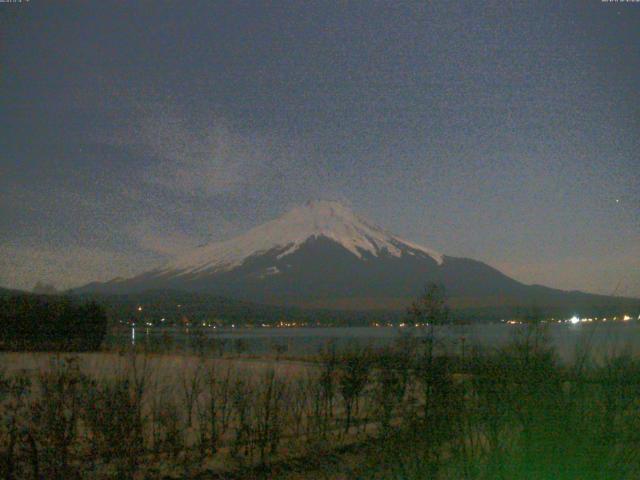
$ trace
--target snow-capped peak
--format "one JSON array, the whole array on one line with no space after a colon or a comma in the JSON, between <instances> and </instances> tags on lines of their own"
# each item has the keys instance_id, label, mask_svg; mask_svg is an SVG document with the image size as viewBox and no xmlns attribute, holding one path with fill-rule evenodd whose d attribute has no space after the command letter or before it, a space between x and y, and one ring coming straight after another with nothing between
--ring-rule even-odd
<instances>
[{"instance_id":1,"label":"snow-capped peak","mask_svg":"<svg viewBox=\"0 0 640 480\"><path fill-rule=\"evenodd\" d=\"M194 249L180 256L166 266L163 270L167 271L172 270L192 273L208 269L229 270L242 264L244 260L252 256L274 250L280 251L278 257L283 257L297 250L303 243L312 238L325 237L336 242L359 258L366 252L376 256L386 251L388 255L400 257L406 249L423 253L433 258L438 264L442 263L442 255L419 245L403 240L360 218L348 208L338 202L321 200L310 202L295 208L278 218L258 226L239 236L226 241L208 244Z\"/></svg>"}]
</instances>

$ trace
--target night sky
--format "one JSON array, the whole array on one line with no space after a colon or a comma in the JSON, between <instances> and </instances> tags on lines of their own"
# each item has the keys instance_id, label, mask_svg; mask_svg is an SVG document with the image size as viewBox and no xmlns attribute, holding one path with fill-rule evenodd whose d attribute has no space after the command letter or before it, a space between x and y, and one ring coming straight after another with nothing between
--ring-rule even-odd
<instances>
[{"instance_id":1,"label":"night sky","mask_svg":"<svg viewBox=\"0 0 640 480\"><path fill-rule=\"evenodd\" d=\"M640 296L640 3L608 3L597 0L504 2L274 2L108 2L65 2L34 0L21 3L0 3L2 107L0 114L0 284L29 290L39 280L63 288L137 273L153 267L187 247L232 236L311 198L335 199L399 235L447 254L481 259L521 281L601 293Z\"/></svg>"}]
</instances>

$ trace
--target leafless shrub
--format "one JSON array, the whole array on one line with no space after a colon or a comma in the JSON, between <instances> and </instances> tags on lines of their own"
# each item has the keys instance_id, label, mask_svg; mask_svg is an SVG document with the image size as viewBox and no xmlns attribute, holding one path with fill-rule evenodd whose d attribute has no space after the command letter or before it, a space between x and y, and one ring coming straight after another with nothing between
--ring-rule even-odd
<instances>
[{"instance_id":1,"label":"leafless shrub","mask_svg":"<svg viewBox=\"0 0 640 480\"><path fill-rule=\"evenodd\" d=\"M273 343L271 347L272 351L276 354L276 361L279 361L282 355L287 352L288 348L287 344L283 343Z\"/></svg>"},{"instance_id":2,"label":"leafless shrub","mask_svg":"<svg viewBox=\"0 0 640 480\"><path fill-rule=\"evenodd\" d=\"M238 376L232 387L231 396L235 425L235 434L231 444L230 453L233 458L237 458L242 449L245 457L252 458L254 448L253 437L253 427L252 423L254 402L252 387L245 378Z\"/></svg>"},{"instance_id":3,"label":"leafless shrub","mask_svg":"<svg viewBox=\"0 0 640 480\"><path fill-rule=\"evenodd\" d=\"M327 394L326 381L323 377L324 373L310 374L303 389L299 395L306 396L297 400L303 418L304 432L308 446L313 448L316 442L326 439L329 428L329 424L332 417L331 413L327 409L328 402L326 398Z\"/></svg>"},{"instance_id":4,"label":"leafless shrub","mask_svg":"<svg viewBox=\"0 0 640 480\"><path fill-rule=\"evenodd\" d=\"M226 349L228 343L227 339L223 338L213 338L211 341L211 348L213 355L219 358L224 357Z\"/></svg>"},{"instance_id":5,"label":"leafless shrub","mask_svg":"<svg viewBox=\"0 0 640 480\"><path fill-rule=\"evenodd\" d=\"M227 367L224 371L220 371L215 362L211 362L206 369L203 380L205 395L201 402L197 402L197 415L199 427L199 445L202 457L208 449L212 455L216 453L222 436L227 432L232 411L231 396L231 379L232 371L231 367Z\"/></svg>"},{"instance_id":6,"label":"leafless shrub","mask_svg":"<svg viewBox=\"0 0 640 480\"><path fill-rule=\"evenodd\" d=\"M315 392L315 402L314 415L321 437L325 438L334 418L334 400L336 393L338 360L335 343L330 343L321 351L319 360L320 366L320 372L317 378L317 388Z\"/></svg>"},{"instance_id":7,"label":"leafless shrub","mask_svg":"<svg viewBox=\"0 0 640 480\"><path fill-rule=\"evenodd\" d=\"M249 349L249 345L247 341L243 338L236 338L233 344L236 354L240 356L246 353Z\"/></svg>"},{"instance_id":8,"label":"leafless shrub","mask_svg":"<svg viewBox=\"0 0 640 480\"><path fill-rule=\"evenodd\" d=\"M187 423L190 428L193 424L193 411L198 397L202 390L202 375L204 367L203 363L200 359L194 366L185 367L180 379L180 384L187 416Z\"/></svg>"},{"instance_id":9,"label":"leafless shrub","mask_svg":"<svg viewBox=\"0 0 640 480\"><path fill-rule=\"evenodd\" d=\"M275 453L280 441L285 420L285 415L284 404L286 392L286 386L283 381L277 378L273 369L269 369L261 379L256 391L254 412L255 418L255 442L259 451L260 459L260 463L266 463L267 453L271 454Z\"/></svg>"},{"instance_id":10,"label":"leafless shrub","mask_svg":"<svg viewBox=\"0 0 640 480\"><path fill-rule=\"evenodd\" d=\"M344 404L345 414L344 431L347 433L351 425L353 414L358 412L360 398L368 381L372 365L370 353L368 349L362 349L353 347L340 355L337 365L337 376L338 388Z\"/></svg>"},{"instance_id":11,"label":"leafless shrub","mask_svg":"<svg viewBox=\"0 0 640 480\"><path fill-rule=\"evenodd\" d=\"M289 387L289 401L288 408L290 409L291 429L291 434L296 437L301 437L304 425L310 423L311 409L311 399L313 398L312 379L310 376L293 380Z\"/></svg>"},{"instance_id":12,"label":"leafless shrub","mask_svg":"<svg viewBox=\"0 0 640 480\"><path fill-rule=\"evenodd\" d=\"M17 478L17 473L21 470L26 471L30 467L33 478L39 478L40 472L38 447L35 442L33 431L29 421L31 414L29 399L32 389L31 380L24 374L18 374L10 378L5 377L4 371L0 371L0 476L9 480Z\"/></svg>"},{"instance_id":13,"label":"leafless shrub","mask_svg":"<svg viewBox=\"0 0 640 480\"><path fill-rule=\"evenodd\" d=\"M143 451L143 447L140 436L135 397L134 398L128 378L115 378L117 379L87 380L84 385L84 404L82 410L82 419L88 431L91 445L91 458L95 461L98 457L107 463L115 461L117 470L122 475L132 475L137 466L137 460Z\"/></svg>"},{"instance_id":14,"label":"leafless shrub","mask_svg":"<svg viewBox=\"0 0 640 480\"><path fill-rule=\"evenodd\" d=\"M167 399L167 401L162 405L157 419L158 427L158 438L160 451L161 450L169 453L172 459L177 459L180 454L184 449L185 445L184 432L184 424L180 414L180 407L176 404L175 400Z\"/></svg>"},{"instance_id":15,"label":"leafless shrub","mask_svg":"<svg viewBox=\"0 0 640 480\"><path fill-rule=\"evenodd\" d=\"M32 405L32 421L36 435L36 444L40 446L42 460L40 467L43 475L48 478L68 478L79 475L78 471L70 465L73 447L78 435L78 419L81 403L81 384L83 377L80 372L77 357L54 357L49 369L40 373L38 377L39 397Z\"/></svg>"},{"instance_id":16,"label":"leafless shrub","mask_svg":"<svg viewBox=\"0 0 640 480\"><path fill-rule=\"evenodd\" d=\"M391 425L391 421L395 414L397 407L401 407L405 408L404 399L409 379L411 358L407 355L406 351L392 348L387 348L377 353L374 359L376 369L375 380L375 397L376 405L375 414L379 419L381 426L382 434L386 436L390 433Z\"/></svg>"}]
</instances>

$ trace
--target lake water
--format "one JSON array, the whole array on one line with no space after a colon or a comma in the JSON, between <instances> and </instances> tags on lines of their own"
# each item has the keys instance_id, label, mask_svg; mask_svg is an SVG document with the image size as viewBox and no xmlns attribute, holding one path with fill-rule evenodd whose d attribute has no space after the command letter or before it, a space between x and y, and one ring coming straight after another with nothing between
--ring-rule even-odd
<instances>
[{"instance_id":1,"label":"lake water","mask_svg":"<svg viewBox=\"0 0 640 480\"><path fill-rule=\"evenodd\" d=\"M277 350L288 355L301 356L314 354L331 342L339 349L354 345L378 347L391 344L403 335L424 336L427 332L425 328L358 327L307 328L208 329L188 332L183 329L136 328L134 340L129 333L108 339L111 344L131 343L146 344L158 349L178 347L182 350L191 350L202 344L223 343L225 351L258 354L272 353ZM545 325L550 341L556 348L561 359L568 360L574 357L577 348L588 347L593 354L599 357L627 350L640 356L640 321L633 320L626 322L563 324L550 323ZM461 353L463 347L467 352L472 348L487 350L505 345L526 328L520 325L494 324L474 325L449 325L436 328L436 335L443 347L449 351Z\"/></svg>"}]
</instances>

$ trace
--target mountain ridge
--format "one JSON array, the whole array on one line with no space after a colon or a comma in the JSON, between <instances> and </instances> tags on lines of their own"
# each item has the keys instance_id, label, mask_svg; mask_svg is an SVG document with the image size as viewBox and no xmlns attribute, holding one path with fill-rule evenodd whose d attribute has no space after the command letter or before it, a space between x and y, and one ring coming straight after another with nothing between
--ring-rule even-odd
<instances>
[{"instance_id":1,"label":"mountain ridge","mask_svg":"<svg viewBox=\"0 0 640 480\"><path fill-rule=\"evenodd\" d=\"M554 306L579 307L634 302L640 301L525 284L509 277L495 268L474 259L444 255L434 250L403 239L365 220L337 202L320 201L308 203L232 239L208 244L188 251L162 266L128 279L86 285L77 290L82 292L125 293L156 289L167 289L206 293L270 305L292 305L310 308L337 307L355 309L387 309L407 305L428 282L444 284L453 305L476 306Z\"/></svg>"}]
</instances>

